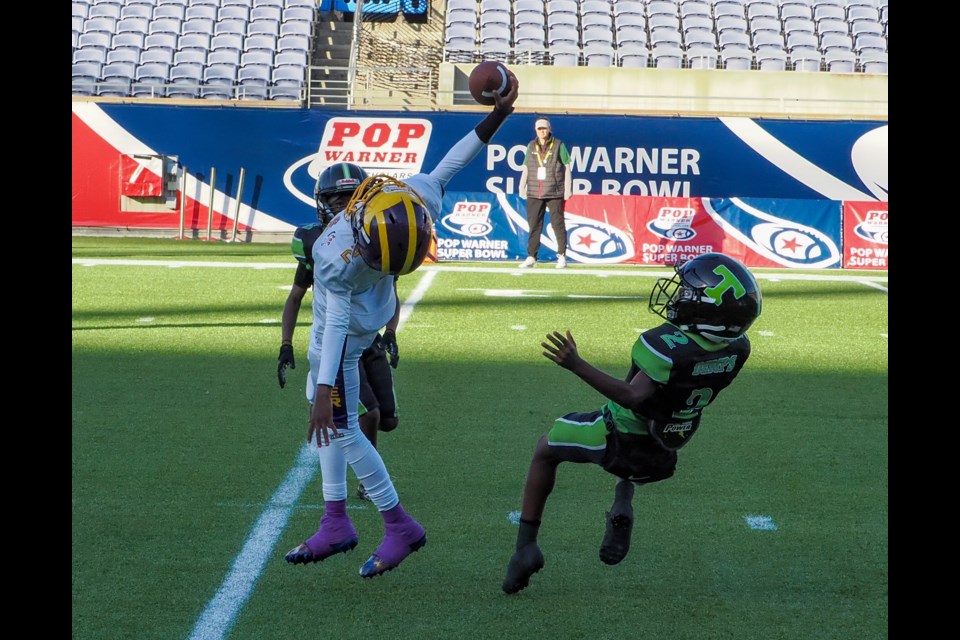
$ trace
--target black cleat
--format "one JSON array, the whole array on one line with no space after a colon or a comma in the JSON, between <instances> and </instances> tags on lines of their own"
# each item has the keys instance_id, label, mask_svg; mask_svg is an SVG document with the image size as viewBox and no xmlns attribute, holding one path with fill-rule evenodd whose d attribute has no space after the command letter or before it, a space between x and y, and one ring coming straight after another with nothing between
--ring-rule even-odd
<instances>
[{"instance_id":1,"label":"black cleat","mask_svg":"<svg viewBox=\"0 0 960 640\"><path fill-rule=\"evenodd\" d=\"M615 504L613 510L606 513L606 531L599 552L599 556L602 562L609 565L616 565L625 558L629 550L631 540L633 520L633 513L632 506L628 505L626 509L618 508Z\"/></svg>"},{"instance_id":2,"label":"black cleat","mask_svg":"<svg viewBox=\"0 0 960 640\"><path fill-rule=\"evenodd\" d=\"M516 593L528 586L531 576L542 569L545 565L543 554L536 543L532 542L517 550L510 559L505 580L502 586L503 591L508 594Z\"/></svg>"},{"instance_id":3,"label":"black cleat","mask_svg":"<svg viewBox=\"0 0 960 640\"><path fill-rule=\"evenodd\" d=\"M292 564L307 564L316 562L320 562L338 553L346 553L356 547L358 543L358 538L351 538L329 546L327 550L317 553L310 549L306 543L299 545L285 554L286 561Z\"/></svg>"},{"instance_id":4,"label":"black cleat","mask_svg":"<svg viewBox=\"0 0 960 640\"><path fill-rule=\"evenodd\" d=\"M356 497L361 500L366 501L372 501L368 493L361 482L358 486L356 493Z\"/></svg>"}]
</instances>

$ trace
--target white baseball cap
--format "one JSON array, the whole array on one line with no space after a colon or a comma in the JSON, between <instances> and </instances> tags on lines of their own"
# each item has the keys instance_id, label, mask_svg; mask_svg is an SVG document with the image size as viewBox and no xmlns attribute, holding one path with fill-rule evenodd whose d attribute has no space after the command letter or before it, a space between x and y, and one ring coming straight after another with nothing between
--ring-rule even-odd
<instances>
[{"instance_id":1,"label":"white baseball cap","mask_svg":"<svg viewBox=\"0 0 960 640\"><path fill-rule=\"evenodd\" d=\"M535 129L545 128L549 130L551 129L550 121L545 118L541 118L536 120L535 125Z\"/></svg>"}]
</instances>

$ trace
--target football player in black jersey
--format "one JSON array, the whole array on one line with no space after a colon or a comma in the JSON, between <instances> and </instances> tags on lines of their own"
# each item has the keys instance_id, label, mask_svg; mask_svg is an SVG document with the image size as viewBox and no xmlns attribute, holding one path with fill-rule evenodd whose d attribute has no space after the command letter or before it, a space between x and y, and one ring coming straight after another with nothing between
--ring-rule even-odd
<instances>
[{"instance_id":1,"label":"football player in black jersey","mask_svg":"<svg viewBox=\"0 0 960 640\"><path fill-rule=\"evenodd\" d=\"M332 218L344 208L356 189L367 177L366 171L357 165L349 163L338 163L326 168L318 177L314 193L317 206L318 222L296 228L291 244L291 249L298 263L292 287L284 306L282 317L282 343L278 359L278 380L282 389L286 384L286 367L296 368L292 340L303 297L314 282L312 252L314 243ZM389 432L396 428L399 420L398 409L391 370L398 365L399 355L395 332L399 318L399 303L397 311L388 323L382 334L378 334L371 346L364 351L360 359L360 394L359 421L361 429L373 446L377 447L378 431ZM356 494L359 499L370 500L361 482Z\"/></svg>"},{"instance_id":2,"label":"football player in black jersey","mask_svg":"<svg viewBox=\"0 0 960 640\"><path fill-rule=\"evenodd\" d=\"M660 278L653 287L648 308L667 322L642 333L632 347L630 369L625 380L616 379L591 365L581 357L571 331L548 333L542 355L575 374L609 400L598 411L565 414L537 443L523 491L520 525L514 553L510 559L502 589L510 595L528 586L531 576L544 566L544 557L536 541L546 501L554 486L560 462L594 463L618 478L613 505L606 515L606 529L599 553L600 561L612 565L622 561L629 550L633 521L632 500L635 486L665 480L674 474L678 450L690 441L700 424L702 412L737 376L752 351L746 331L761 313L761 292L753 275L740 261L721 253L707 253L675 266L673 278Z\"/></svg>"}]
</instances>

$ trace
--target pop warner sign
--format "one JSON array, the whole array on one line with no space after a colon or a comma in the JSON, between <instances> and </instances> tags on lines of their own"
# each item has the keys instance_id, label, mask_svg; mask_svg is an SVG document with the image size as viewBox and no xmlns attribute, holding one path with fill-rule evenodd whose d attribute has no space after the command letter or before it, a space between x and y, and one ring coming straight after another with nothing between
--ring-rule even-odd
<instances>
[{"instance_id":1,"label":"pop warner sign","mask_svg":"<svg viewBox=\"0 0 960 640\"><path fill-rule=\"evenodd\" d=\"M888 202L854 202L846 201L843 208L843 230L844 268L887 270L888 266Z\"/></svg>"},{"instance_id":2,"label":"pop warner sign","mask_svg":"<svg viewBox=\"0 0 960 640\"><path fill-rule=\"evenodd\" d=\"M676 198L606 195L573 196L566 202L567 259L582 264L624 264L669 265L708 252L724 252L754 267L840 268L841 202L826 200L795 200ZM524 200L515 195L479 193L447 192L436 227L439 260L513 260L525 258L528 234ZM548 215L543 228L539 258L548 261L555 258L557 245Z\"/></svg>"}]
</instances>

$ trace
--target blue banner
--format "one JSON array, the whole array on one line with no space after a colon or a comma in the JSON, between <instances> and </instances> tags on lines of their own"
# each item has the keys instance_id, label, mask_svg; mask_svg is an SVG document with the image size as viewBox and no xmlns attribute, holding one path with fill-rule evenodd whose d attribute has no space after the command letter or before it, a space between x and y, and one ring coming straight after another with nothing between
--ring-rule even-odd
<instances>
[{"instance_id":1,"label":"blue banner","mask_svg":"<svg viewBox=\"0 0 960 640\"><path fill-rule=\"evenodd\" d=\"M516 195L525 145L533 138L535 118L549 116L556 136L565 142L573 158L574 195L597 194L684 197L887 201L887 123L874 121L820 121L515 113L505 122L490 145L450 183L448 191ZM309 109L111 104L101 103L74 111L121 153L153 153L174 156L193 173L216 170L218 190L235 183L241 166L247 175L242 201L263 215L296 226L316 219L312 194L315 178L326 165L343 159L400 178L433 168L453 144L480 121L484 114L435 112L362 112Z\"/></svg>"}]
</instances>

